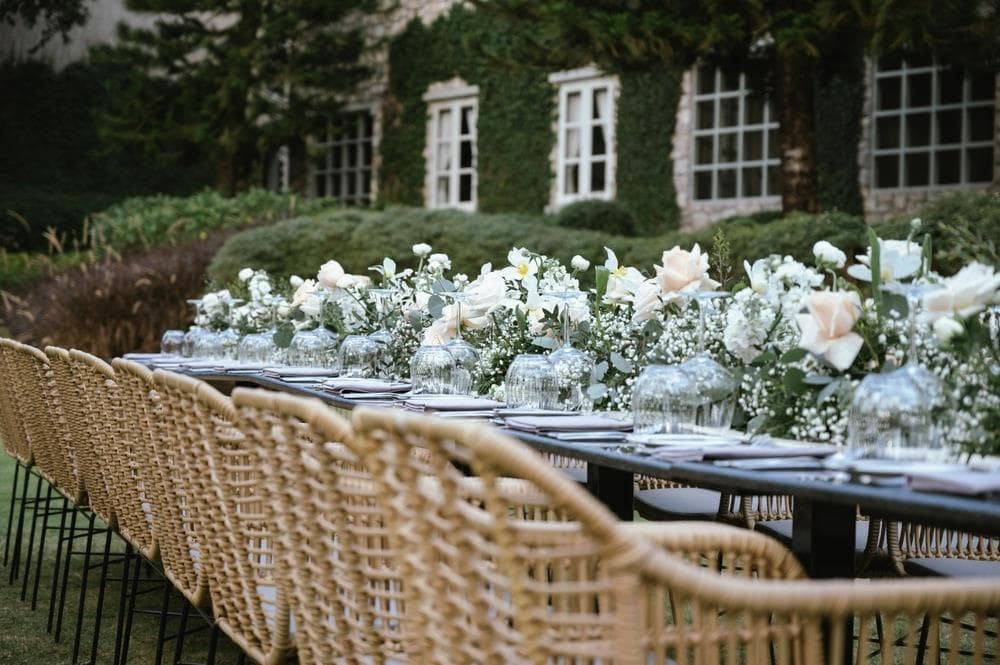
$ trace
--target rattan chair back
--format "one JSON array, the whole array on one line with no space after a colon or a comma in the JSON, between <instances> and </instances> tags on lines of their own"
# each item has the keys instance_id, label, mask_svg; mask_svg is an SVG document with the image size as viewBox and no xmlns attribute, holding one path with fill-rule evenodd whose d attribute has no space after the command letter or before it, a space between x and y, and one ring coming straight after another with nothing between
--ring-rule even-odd
<instances>
[{"instance_id":1,"label":"rattan chair back","mask_svg":"<svg viewBox=\"0 0 1000 665\"><path fill-rule=\"evenodd\" d=\"M14 349L14 368L16 373L12 378L22 409L23 421L37 471L54 487L57 483L60 451L55 430L55 419L47 395L49 369L48 360L44 353L33 347L16 342L12 345Z\"/></svg>"},{"instance_id":2,"label":"rattan chair back","mask_svg":"<svg viewBox=\"0 0 1000 665\"><path fill-rule=\"evenodd\" d=\"M86 421L87 417L79 387L74 379L69 352L65 349L49 346L45 350L49 368L46 386L46 397L53 420L54 442L57 453L53 470L57 490L76 505L84 505L87 501L85 479L79 462L78 447L88 436Z\"/></svg>"},{"instance_id":3,"label":"rattan chair back","mask_svg":"<svg viewBox=\"0 0 1000 665\"><path fill-rule=\"evenodd\" d=\"M152 371L132 361L117 358L112 361L118 388L118 420L117 435L113 441L115 461L107 475L119 521L119 533L148 560L155 560L160 556L153 528L152 486L156 463L155 448L158 444L159 400L155 394Z\"/></svg>"},{"instance_id":4,"label":"rattan chair back","mask_svg":"<svg viewBox=\"0 0 1000 665\"><path fill-rule=\"evenodd\" d=\"M85 419L83 425L84 437L76 441L77 463L87 491L88 505L95 515L113 529L117 529L117 516L108 477L109 473L115 462L112 448L117 426L117 386L113 368L102 360L82 351L73 349L69 351L70 360L69 364Z\"/></svg>"},{"instance_id":5,"label":"rattan chair back","mask_svg":"<svg viewBox=\"0 0 1000 665\"><path fill-rule=\"evenodd\" d=\"M1000 538L914 523L888 521L887 525L889 554L899 574L905 574L904 564L907 559L916 558L948 558L981 561L1000 561Z\"/></svg>"},{"instance_id":6,"label":"rattan chair back","mask_svg":"<svg viewBox=\"0 0 1000 665\"><path fill-rule=\"evenodd\" d=\"M0 368L4 375L2 386L0 386L0 424L3 428L2 437L5 451L23 464L30 465L34 463L25 416L27 409L19 389L19 378L17 342L6 338L0 338Z\"/></svg>"}]
</instances>

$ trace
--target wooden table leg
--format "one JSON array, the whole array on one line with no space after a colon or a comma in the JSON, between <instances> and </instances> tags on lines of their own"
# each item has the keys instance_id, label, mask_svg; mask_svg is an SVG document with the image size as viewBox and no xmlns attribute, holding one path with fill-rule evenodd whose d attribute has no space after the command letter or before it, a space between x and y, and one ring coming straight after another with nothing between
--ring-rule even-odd
<instances>
[{"instance_id":1,"label":"wooden table leg","mask_svg":"<svg viewBox=\"0 0 1000 665\"><path fill-rule=\"evenodd\" d=\"M588 462L587 469L587 483L589 491L612 511L621 520L630 522L633 518L633 500L634 478L631 472L601 466Z\"/></svg>"}]
</instances>

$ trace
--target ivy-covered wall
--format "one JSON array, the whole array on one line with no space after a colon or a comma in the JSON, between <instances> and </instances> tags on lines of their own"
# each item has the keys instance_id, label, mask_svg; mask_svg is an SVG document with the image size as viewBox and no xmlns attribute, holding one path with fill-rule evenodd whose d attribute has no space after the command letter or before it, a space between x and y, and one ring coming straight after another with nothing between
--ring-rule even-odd
<instances>
[{"instance_id":1,"label":"ivy-covered wall","mask_svg":"<svg viewBox=\"0 0 1000 665\"><path fill-rule=\"evenodd\" d=\"M820 207L824 210L837 210L860 215L863 211L862 193L860 189L858 155L861 133L861 120L865 90L865 63L862 47L848 43L844 44L842 55L822 68L816 82L816 121L817 165Z\"/></svg>"}]
</instances>

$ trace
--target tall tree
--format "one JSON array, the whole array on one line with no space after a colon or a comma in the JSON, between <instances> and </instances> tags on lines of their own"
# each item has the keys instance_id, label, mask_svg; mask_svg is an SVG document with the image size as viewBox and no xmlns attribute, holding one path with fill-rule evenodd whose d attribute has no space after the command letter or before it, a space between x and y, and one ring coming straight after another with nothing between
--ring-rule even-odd
<instances>
[{"instance_id":1,"label":"tall tree","mask_svg":"<svg viewBox=\"0 0 1000 665\"><path fill-rule=\"evenodd\" d=\"M534 27L540 45L557 46L607 66L631 67L662 63L687 68L700 59L768 71L763 88L773 98L781 127L782 209L814 211L819 207L816 161L815 105L831 101L815 99L816 78L843 57L846 49L855 45L874 57L886 52L936 52L947 60L961 64L996 67L1000 50L1000 0L678 0L667 2L660 0L474 0L478 6Z\"/></svg>"},{"instance_id":2,"label":"tall tree","mask_svg":"<svg viewBox=\"0 0 1000 665\"><path fill-rule=\"evenodd\" d=\"M130 67L127 88L119 94L119 105L109 113L105 129L122 140L147 146L152 152L196 150L205 145L217 164L218 188L228 192L259 182L263 158L277 146L289 145L293 164L300 167L306 163L306 137L325 132L330 117L371 73L369 50L374 44L372 25L381 8L378 0L126 0L130 10L156 13L154 28L121 27L121 44L98 55ZM293 174L293 187L304 185L304 168Z\"/></svg>"},{"instance_id":3,"label":"tall tree","mask_svg":"<svg viewBox=\"0 0 1000 665\"><path fill-rule=\"evenodd\" d=\"M72 28L85 22L90 14L87 5L89 0L0 0L0 20L14 26L19 18L31 29L39 25L43 28L39 40L31 49L36 51L58 33L66 40L69 32Z\"/></svg>"}]
</instances>

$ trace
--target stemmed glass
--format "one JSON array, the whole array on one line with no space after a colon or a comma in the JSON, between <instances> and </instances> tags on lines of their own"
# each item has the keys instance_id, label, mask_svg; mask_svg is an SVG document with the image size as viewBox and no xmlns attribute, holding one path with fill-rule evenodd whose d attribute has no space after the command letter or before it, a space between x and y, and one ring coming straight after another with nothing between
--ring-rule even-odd
<instances>
[{"instance_id":1,"label":"stemmed glass","mask_svg":"<svg viewBox=\"0 0 1000 665\"><path fill-rule=\"evenodd\" d=\"M732 372L713 359L706 351L705 333L706 321L706 309L711 300L727 297L731 294L723 291L696 291L684 295L697 303L699 315L699 345L697 354L683 363L682 367L693 378L695 394L698 404L694 414L696 426L718 429L729 429L735 410L735 399L739 384Z\"/></svg>"},{"instance_id":2,"label":"stemmed glass","mask_svg":"<svg viewBox=\"0 0 1000 665\"><path fill-rule=\"evenodd\" d=\"M942 380L936 375L920 365L918 361L917 344L917 310L924 295L940 288L938 284L892 282L882 286L882 290L902 296L906 299L908 311L908 349L906 355L906 362L899 370L917 386L926 397L927 410L931 411L941 406L944 400L945 389Z\"/></svg>"},{"instance_id":3,"label":"stemmed glass","mask_svg":"<svg viewBox=\"0 0 1000 665\"><path fill-rule=\"evenodd\" d=\"M283 360L282 355L273 338L276 331L276 311L272 305L269 326L267 330L246 335L240 342L237 351L237 360L242 363L262 363L281 364Z\"/></svg>"},{"instance_id":4,"label":"stemmed glass","mask_svg":"<svg viewBox=\"0 0 1000 665\"><path fill-rule=\"evenodd\" d=\"M467 294L460 292L452 292L445 295L454 301L456 320L456 336L445 345L445 349L453 356L456 366L456 370L453 382L457 393L468 394L473 392L474 379L480 359L480 355L477 349L464 340L462 333L463 320L462 315L462 305L467 299Z\"/></svg>"},{"instance_id":5,"label":"stemmed glass","mask_svg":"<svg viewBox=\"0 0 1000 665\"><path fill-rule=\"evenodd\" d=\"M194 352L195 342L200 335L205 331L194 322L185 334L182 346L181 355L189 358L194 357ZM185 301L195 309L195 315L194 319L196 322L201 307L202 301L199 299L190 299Z\"/></svg>"},{"instance_id":6,"label":"stemmed glass","mask_svg":"<svg viewBox=\"0 0 1000 665\"><path fill-rule=\"evenodd\" d=\"M238 299L232 299L224 304L226 321L230 321L230 325L219 333L222 339L223 357L229 360L235 360L237 356L237 352L241 336L237 330L231 326L230 316L232 308L241 305L245 301Z\"/></svg>"},{"instance_id":7,"label":"stemmed glass","mask_svg":"<svg viewBox=\"0 0 1000 665\"><path fill-rule=\"evenodd\" d=\"M379 328L367 337L378 344L378 352L375 366L377 375L381 378L387 378L391 372L392 361L389 349L393 341L392 333L385 326L386 317L385 308L386 303L393 293L394 289L384 288L368 289L374 298L377 319Z\"/></svg>"},{"instance_id":8,"label":"stemmed glass","mask_svg":"<svg viewBox=\"0 0 1000 665\"><path fill-rule=\"evenodd\" d=\"M568 410L581 410L590 405L587 392L595 362L590 356L572 346L570 320L570 306L574 301L587 295L580 291L565 291L546 294L561 301L562 332L563 342L561 347L551 353L548 357L554 368L559 381L561 405Z\"/></svg>"},{"instance_id":9,"label":"stemmed glass","mask_svg":"<svg viewBox=\"0 0 1000 665\"><path fill-rule=\"evenodd\" d=\"M313 329L297 331L293 336L287 351L288 362L292 365L336 368L338 364L338 345L341 337L326 327L325 309L321 308L319 325Z\"/></svg>"}]
</instances>

